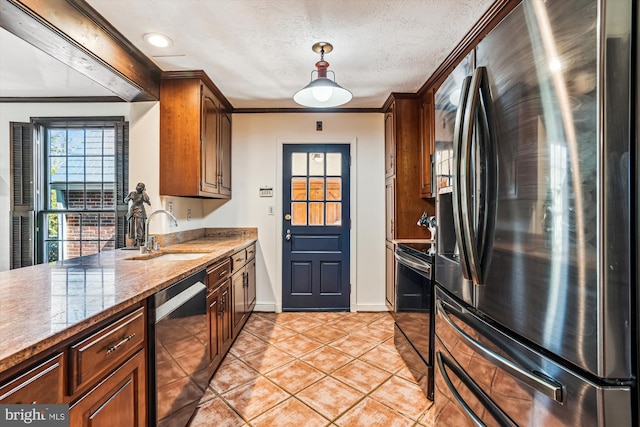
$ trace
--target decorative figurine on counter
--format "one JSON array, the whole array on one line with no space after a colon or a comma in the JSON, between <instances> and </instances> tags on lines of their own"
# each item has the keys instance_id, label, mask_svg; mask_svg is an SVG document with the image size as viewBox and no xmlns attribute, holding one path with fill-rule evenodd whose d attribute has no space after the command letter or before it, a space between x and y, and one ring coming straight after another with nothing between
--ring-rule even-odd
<instances>
[{"instance_id":1,"label":"decorative figurine on counter","mask_svg":"<svg viewBox=\"0 0 640 427\"><path fill-rule=\"evenodd\" d=\"M145 224L147 217L144 205L144 202L150 206L150 200L148 195L145 190L145 184L141 182L136 185L136 190L129 193L124 199L124 203L132 202L127 213L127 219L128 237L133 240L133 247L136 248L144 245L145 233Z\"/></svg>"},{"instance_id":2,"label":"decorative figurine on counter","mask_svg":"<svg viewBox=\"0 0 640 427\"><path fill-rule=\"evenodd\" d=\"M428 255L435 255L436 251L435 244L435 235L437 222L435 216L428 216L426 212L424 212L420 218L417 223L418 226L423 226L427 228L430 232L431 236L430 238L431 242L431 246L427 252Z\"/></svg>"},{"instance_id":3,"label":"decorative figurine on counter","mask_svg":"<svg viewBox=\"0 0 640 427\"><path fill-rule=\"evenodd\" d=\"M431 240L435 240L436 222L436 217L434 216L430 216L425 212L424 211L422 215L420 218L417 223L417 225L426 227L429 229L431 236Z\"/></svg>"}]
</instances>

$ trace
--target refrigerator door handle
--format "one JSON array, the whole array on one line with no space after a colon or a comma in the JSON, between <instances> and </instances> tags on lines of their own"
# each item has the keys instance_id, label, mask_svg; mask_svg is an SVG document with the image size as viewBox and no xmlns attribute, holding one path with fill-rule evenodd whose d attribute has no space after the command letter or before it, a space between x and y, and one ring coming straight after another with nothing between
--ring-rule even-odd
<instances>
[{"instance_id":1,"label":"refrigerator door handle","mask_svg":"<svg viewBox=\"0 0 640 427\"><path fill-rule=\"evenodd\" d=\"M488 252L492 243L495 218L495 200L497 192L497 179L496 134L493 128L493 107L486 67L478 67L479 79L479 105L477 120L481 131L480 148L480 159L482 172L481 193L479 197L479 209L477 221L477 239L476 246L478 253L479 268L483 273L488 258ZM480 278L483 282L478 284L484 284L484 274L480 274Z\"/></svg>"},{"instance_id":2,"label":"refrigerator door handle","mask_svg":"<svg viewBox=\"0 0 640 427\"><path fill-rule=\"evenodd\" d=\"M445 355L438 351L436 354L436 361L440 372L448 388L453 395L460 406L478 426L484 426L485 424L482 419L475 414L457 390L445 369L445 365L454 372L465 386L471 390L481 403L498 422L502 426L508 426L517 427L517 424L511 420L473 380L467 373L453 362L448 359Z\"/></svg>"},{"instance_id":3,"label":"refrigerator door handle","mask_svg":"<svg viewBox=\"0 0 640 427\"><path fill-rule=\"evenodd\" d=\"M448 315L444 306L449 304L440 301L436 301L436 310L438 314L459 336L466 345L473 349L487 360L514 377L532 387L557 402L562 403L564 398L563 391L563 386L541 373L530 371L518 366L509 360L485 347L470 336L454 323Z\"/></svg>"},{"instance_id":4,"label":"refrigerator door handle","mask_svg":"<svg viewBox=\"0 0 640 427\"><path fill-rule=\"evenodd\" d=\"M462 224L463 219L461 210L463 194L463 189L461 186L462 140L462 130L465 113L468 103L468 98L471 81L471 76L464 77L461 89L460 100L455 119L453 140L454 150L454 169L453 192L453 212L454 228L460 256L460 263L464 279L470 280L471 276L469 267L467 251L467 245L464 239Z\"/></svg>"},{"instance_id":5,"label":"refrigerator door handle","mask_svg":"<svg viewBox=\"0 0 640 427\"><path fill-rule=\"evenodd\" d=\"M463 238L467 245L468 262L472 280L477 285L483 284L483 276L481 270L480 255L478 251L478 243L476 240L473 227L476 221L471 188L470 190L471 179L471 175L476 171L471 169L472 163L472 158L474 125L477 114L477 109L480 87L486 71L485 67L478 67L475 70L471 81L465 114L461 140L463 164L461 170L463 172L461 179L463 191L461 202L462 212ZM478 234L482 234L481 221L478 221ZM476 194L476 197L483 197L483 194Z\"/></svg>"}]
</instances>

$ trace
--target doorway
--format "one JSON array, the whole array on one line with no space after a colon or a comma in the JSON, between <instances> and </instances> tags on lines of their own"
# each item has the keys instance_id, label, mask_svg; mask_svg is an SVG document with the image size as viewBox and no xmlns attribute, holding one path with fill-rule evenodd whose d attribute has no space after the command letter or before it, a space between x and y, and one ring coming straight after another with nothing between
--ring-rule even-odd
<instances>
[{"instance_id":1,"label":"doorway","mask_svg":"<svg viewBox=\"0 0 640 427\"><path fill-rule=\"evenodd\" d=\"M350 144L283 144L283 152L282 261L282 293L283 311L349 311L350 304Z\"/></svg>"}]
</instances>

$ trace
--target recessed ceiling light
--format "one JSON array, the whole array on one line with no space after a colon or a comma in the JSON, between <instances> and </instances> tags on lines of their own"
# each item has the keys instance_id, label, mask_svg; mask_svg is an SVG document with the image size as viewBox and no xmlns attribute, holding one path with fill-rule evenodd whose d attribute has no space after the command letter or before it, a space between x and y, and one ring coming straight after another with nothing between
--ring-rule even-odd
<instances>
[{"instance_id":1,"label":"recessed ceiling light","mask_svg":"<svg viewBox=\"0 0 640 427\"><path fill-rule=\"evenodd\" d=\"M168 37L162 34L158 33L147 33L142 37L146 42L154 46L163 48L171 46L173 44L172 40Z\"/></svg>"}]
</instances>

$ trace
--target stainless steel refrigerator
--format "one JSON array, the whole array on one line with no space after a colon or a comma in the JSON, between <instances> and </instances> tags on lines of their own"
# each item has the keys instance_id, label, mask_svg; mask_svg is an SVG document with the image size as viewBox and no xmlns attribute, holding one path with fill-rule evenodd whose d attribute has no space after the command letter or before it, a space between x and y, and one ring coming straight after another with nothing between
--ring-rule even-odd
<instances>
[{"instance_id":1,"label":"stainless steel refrigerator","mask_svg":"<svg viewBox=\"0 0 640 427\"><path fill-rule=\"evenodd\" d=\"M436 92L436 164L438 231L438 252L436 258L436 367L434 407L430 416L439 425L525 425L638 426L638 264L638 107L637 94L638 2L629 0L524 0L477 45Z\"/></svg>"}]
</instances>

